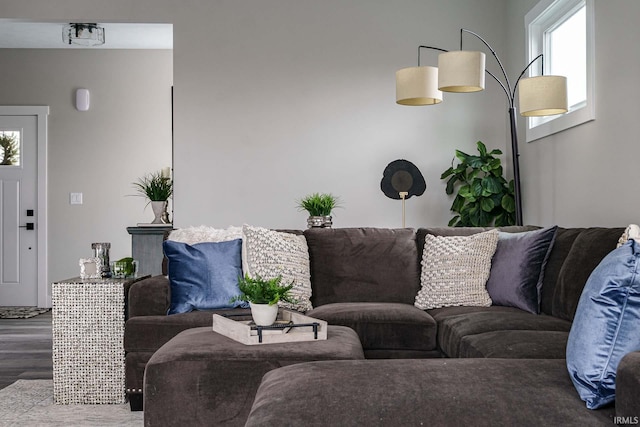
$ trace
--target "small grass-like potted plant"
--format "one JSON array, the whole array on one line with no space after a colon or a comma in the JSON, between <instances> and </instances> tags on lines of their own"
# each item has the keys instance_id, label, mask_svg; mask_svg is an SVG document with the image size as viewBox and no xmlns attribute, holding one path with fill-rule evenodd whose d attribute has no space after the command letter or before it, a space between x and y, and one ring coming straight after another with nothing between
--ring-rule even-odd
<instances>
[{"instance_id":1,"label":"small grass-like potted plant","mask_svg":"<svg viewBox=\"0 0 640 427\"><path fill-rule=\"evenodd\" d=\"M269 279L264 279L257 275L253 277L247 275L238 278L238 286L241 294L231 299L231 302L240 301L246 301L250 304L252 316L255 324L261 326L268 326L273 324L276 320L278 312L278 301L285 301L291 303L297 302L291 297L290 292L293 287L293 282L288 285L282 285L282 276Z\"/></svg>"},{"instance_id":2,"label":"small grass-like potted plant","mask_svg":"<svg viewBox=\"0 0 640 427\"><path fill-rule=\"evenodd\" d=\"M304 197L297 202L298 209L301 211L307 211L309 215L307 222L309 228L318 227L328 228L332 226L332 211L339 206L340 201L339 198L329 193L314 193Z\"/></svg>"},{"instance_id":3,"label":"small grass-like potted plant","mask_svg":"<svg viewBox=\"0 0 640 427\"><path fill-rule=\"evenodd\" d=\"M167 209L168 200L171 196L173 191L173 184L171 178L166 174L161 171L148 174L139 179L133 183L134 187L141 197L145 197L151 203L155 218L151 224L165 224L170 222L168 216L166 209Z\"/></svg>"}]
</instances>

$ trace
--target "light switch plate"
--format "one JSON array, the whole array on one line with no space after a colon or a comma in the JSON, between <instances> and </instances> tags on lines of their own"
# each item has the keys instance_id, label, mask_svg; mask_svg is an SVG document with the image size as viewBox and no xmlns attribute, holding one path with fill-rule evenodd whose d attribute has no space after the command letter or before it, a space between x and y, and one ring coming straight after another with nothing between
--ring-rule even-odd
<instances>
[{"instance_id":1,"label":"light switch plate","mask_svg":"<svg viewBox=\"0 0 640 427\"><path fill-rule=\"evenodd\" d=\"M72 205L82 205L83 203L83 193L70 193L69 199L69 203Z\"/></svg>"}]
</instances>

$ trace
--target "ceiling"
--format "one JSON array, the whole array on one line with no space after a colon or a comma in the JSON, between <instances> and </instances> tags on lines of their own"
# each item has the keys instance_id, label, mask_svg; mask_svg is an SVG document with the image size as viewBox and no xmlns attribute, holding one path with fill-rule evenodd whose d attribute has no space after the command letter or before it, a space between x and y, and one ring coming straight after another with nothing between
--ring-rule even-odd
<instances>
[{"instance_id":1,"label":"ceiling","mask_svg":"<svg viewBox=\"0 0 640 427\"><path fill-rule=\"evenodd\" d=\"M105 29L105 45L91 47L64 44L62 40L62 29L68 22L59 23L29 22L6 20L0 19L0 48L34 48L57 49L173 49L173 24L107 23L97 23Z\"/></svg>"}]
</instances>

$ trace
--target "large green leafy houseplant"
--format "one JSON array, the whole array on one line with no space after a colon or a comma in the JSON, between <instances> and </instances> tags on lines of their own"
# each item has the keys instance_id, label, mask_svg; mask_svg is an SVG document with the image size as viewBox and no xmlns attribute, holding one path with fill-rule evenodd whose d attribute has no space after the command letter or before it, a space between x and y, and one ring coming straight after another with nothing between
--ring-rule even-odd
<instances>
[{"instance_id":1,"label":"large green leafy houseplant","mask_svg":"<svg viewBox=\"0 0 640 427\"><path fill-rule=\"evenodd\" d=\"M441 174L441 179L448 179L446 187L446 193L451 196L457 187L457 193L450 210L457 214L449 222L449 226L503 226L515 224L515 211L514 184L513 180L507 182L503 175L503 170L500 159L494 156L503 154L501 150L495 149L489 152L482 142L478 140L477 145L479 155L470 155L456 149L456 158L461 162L457 165L449 168Z\"/></svg>"}]
</instances>

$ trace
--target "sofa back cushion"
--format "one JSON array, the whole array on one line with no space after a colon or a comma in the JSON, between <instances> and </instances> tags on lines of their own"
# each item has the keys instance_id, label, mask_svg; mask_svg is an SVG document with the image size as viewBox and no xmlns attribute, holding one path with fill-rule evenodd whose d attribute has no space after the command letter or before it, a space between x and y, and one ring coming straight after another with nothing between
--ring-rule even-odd
<instances>
[{"instance_id":1,"label":"sofa back cushion","mask_svg":"<svg viewBox=\"0 0 640 427\"><path fill-rule=\"evenodd\" d=\"M576 238L585 228L558 228L555 240L550 252L545 269L541 293L541 304L540 311L545 314L552 315L552 309L554 293L562 265L567 257L572 246Z\"/></svg>"},{"instance_id":2,"label":"sofa back cushion","mask_svg":"<svg viewBox=\"0 0 640 427\"><path fill-rule=\"evenodd\" d=\"M573 321L579 299L588 278L592 272L607 254L616 248L619 238L625 230L624 228L594 228L583 229L574 241L559 272L554 293L552 307L552 315L566 320Z\"/></svg>"},{"instance_id":3,"label":"sofa back cushion","mask_svg":"<svg viewBox=\"0 0 640 427\"><path fill-rule=\"evenodd\" d=\"M304 231L308 243L311 270L312 302L314 307L337 302L396 302L413 304L417 293L420 288L420 267L415 231L410 229L356 228L312 228Z\"/></svg>"}]
</instances>

